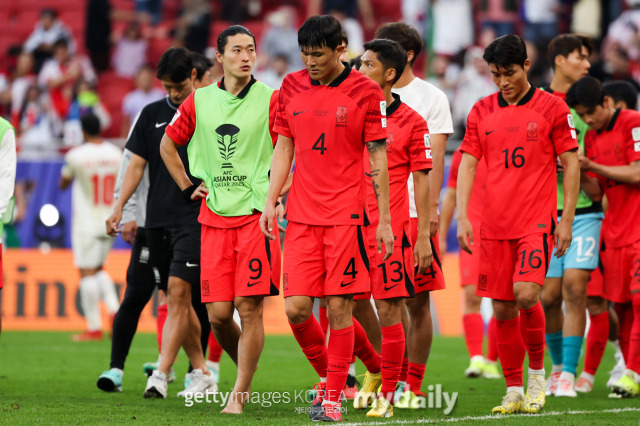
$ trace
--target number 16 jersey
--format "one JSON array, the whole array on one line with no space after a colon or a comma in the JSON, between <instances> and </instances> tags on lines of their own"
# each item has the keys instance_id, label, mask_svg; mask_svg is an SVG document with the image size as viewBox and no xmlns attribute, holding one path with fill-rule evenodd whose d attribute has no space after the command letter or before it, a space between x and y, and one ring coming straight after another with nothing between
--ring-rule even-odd
<instances>
[{"instance_id":1,"label":"number 16 jersey","mask_svg":"<svg viewBox=\"0 0 640 426\"><path fill-rule=\"evenodd\" d=\"M290 193L287 202L287 219L301 224L327 226L342 225L363 225L365 214L365 189L362 177L364 173L362 158L365 143L386 138L385 97L379 85L347 65L342 73L329 85L321 85L310 77L306 69L286 75L281 87L274 127L276 133L293 139L295 147L295 169Z\"/></svg>"},{"instance_id":2,"label":"number 16 jersey","mask_svg":"<svg viewBox=\"0 0 640 426\"><path fill-rule=\"evenodd\" d=\"M532 87L516 105L508 105L499 92L482 99L475 104L467 119L467 130L460 150L486 162L487 168L486 193L482 221L481 238L499 240L516 239L536 233L552 234L557 221L556 166L557 155L578 148L572 117L567 105L558 97Z\"/></svg>"}]
</instances>

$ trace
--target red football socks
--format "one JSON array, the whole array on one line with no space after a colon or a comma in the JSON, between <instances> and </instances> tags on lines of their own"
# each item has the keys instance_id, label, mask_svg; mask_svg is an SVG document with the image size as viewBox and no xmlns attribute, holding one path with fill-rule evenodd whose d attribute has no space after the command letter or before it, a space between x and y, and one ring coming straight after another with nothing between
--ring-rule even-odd
<instances>
[{"instance_id":1,"label":"red football socks","mask_svg":"<svg viewBox=\"0 0 640 426\"><path fill-rule=\"evenodd\" d=\"M615 303L614 307L619 319L619 323L618 338L622 354L626 363L629 364L629 349L630 337L634 314L633 313L633 308L631 303Z\"/></svg>"},{"instance_id":2,"label":"red football socks","mask_svg":"<svg viewBox=\"0 0 640 426\"><path fill-rule=\"evenodd\" d=\"M326 307L319 307L319 320L320 326L322 330L326 337L329 327L329 324Z\"/></svg>"},{"instance_id":3,"label":"red football socks","mask_svg":"<svg viewBox=\"0 0 640 426\"><path fill-rule=\"evenodd\" d=\"M489 323L487 331L487 355L486 357L487 361L496 362L498 357L497 340L497 321L495 317L492 317Z\"/></svg>"},{"instance_id":4,"label":"red football socks","mask_svg":"<svg viewBox=\"0 0 640 426\"><path fill-rule=\"evenodd\" d=\"M583 371L591 375L595 375L600 363L607 344L609 332L609 315L608 310L595 316L590 316L590 326L587 337L586 344L586 353Z\"/></svg>"},{"instance_id":5,"label":"red football socks","mask_svg":"<svg viewBox=\"0 0 640 426\"><path fill-rule=\"evenodd\" d=\"M497 321L497 347L500 360L507 387L523 387L523 363L526 351L521 332L519 323L520 316L512 319L503 321Z\"/></svg>"},{"instance_id":6,"label":"red football socks","mask_svg":"<svg viewBox=\"0 0 640 426\"><path fill-rule=\"evenodd\" d=\"M419 364L410 362L408 363L407 382L405 390L410 390L416 394L420 391L426 368L426 364Z\"/></svg>"},{"instance_id":7,"label":"red football socks","mask_svg":"<svg viewBox=\"0 0 640 426\"><path fill-rule=\"evenodd\" d=\"M376 374L381 372L381 361L380 356L373 348L367 337L365 330L363 328L355 318L353 318L354 346L353 354L363 362L369 373Z\"/></svg>"},{"instance_id":8,"label":"red football socks","mask_svg":"<svg viewBox=\"0 0 640 426\"><path fill-rule=\"evenodd\" d=\"M300 324L296 325L290 323L290 326L297 341L303 352L320 377L327 377L327 349L325 343L325 336L318 322L312 314L309 319Z\"/></svg>"},{"instance_id":9,"label":"red football socks","mask_svg":"<svg viewBox=\"0 0 640 426\"><path fill-rule=\"evenodd\" d=\"M534 307L524 310L520 308L520 327L523 341L525 345L529 358L529 366L531 369L538 370L544 369L545 328L545 318L543 308L539 301Z\"/></svg>"},{"instance_id":10,"label":"red football socks","mask_svg":"<svg viewBox=\"0 0 640 426\"><path fill-rule=\"evenodd\" d=\"M401 322L395 325L386 327L381 327L382 337L382 344L381 348L382 356L382 381L381 392L383 397L393 404L395 391L402 367L406 341L402 324Z\"/></svg>"},{"instance_id":11,"label":"red football socks","mask_svg":"<svg viewBox=\"0 0 640 426\"><path fill-rule=\"evenodd\" d=\"M162 341L162 337L164 325L166 321L168 313L168 307L166 303L157 307L157 313L156 323L157 327L157 332L158 352L161 353Z\"/></svg>"},{"instance_id":12,"label":"red football socks","mask_svg":"<svg viewBox=\"0 0 640 426\"><path fill-rule=\"evenodd\" d=\"M212 332L210 332L208 342L209 349L208 360L216 363L220 362L223 350L215 338Z\"/></svg>"},{"instance_id":13,"label":"red football socks","mask_svg":"<svg viewBox=\"0 0 640 426\"><path fill-rule=\"evenodd\" d=\"M408 356L404 356L402 361L402 365L401 372L399 377L399 381L402 381L406 383L407 379L408 369ZM406 343L406 339L405 337L405 341Z\"/></svg>"},{"instance_id":14,"label":"red football socks","mask_svg":"<svg viewBox=\"0 0 640 426\"><path fill-rule=\"evenodd\" d=\"M331 402L341 402L341 393L344 389L346 382L351 359L353 352L355 335L353 325L339 330L331 329L329 338L328 351L327 378L325 399Z\"/></svg>"},{"instance_id":15,"label":"red football socks","mask_svg":"<svg viewBox=\"0 0 640 426\"><path fill-rule=\"evenodd\" d=\"M640 293L632 294L632 299L634 318L631 330L629 344L629 360L627 363L627 368L635 372L640 374Z\"/></svg>"},{"instance_id":16,"label":"red football socks","mask_svg":"<svg viewBox=\"0 0 640 426\"><path fill-rule=\"evenodd\" d=\"M483 356L483 343L484 325L482 317L480 313L475 313L473 314L467 314L463 315L463 325L465 341L470 358L476 356Z\"/></svg>"}]
</instances>

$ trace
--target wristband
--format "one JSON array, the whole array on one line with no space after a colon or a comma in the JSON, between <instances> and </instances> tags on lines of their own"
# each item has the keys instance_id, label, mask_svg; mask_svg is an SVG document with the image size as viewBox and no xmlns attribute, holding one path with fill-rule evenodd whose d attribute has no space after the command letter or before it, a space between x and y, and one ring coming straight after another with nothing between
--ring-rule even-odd
<instances>
[{"instance_id":1,"label":"wristband","mask_svg":"<svg viewBox=\"0 0 640 426\"><path fill-rule=\"evenodd\" d=\"M191 196L199 186L199 184L193 184L182 191L184 200L188 203L192 202L196 200L192 200Z\"/></svg>"}]
</instances>

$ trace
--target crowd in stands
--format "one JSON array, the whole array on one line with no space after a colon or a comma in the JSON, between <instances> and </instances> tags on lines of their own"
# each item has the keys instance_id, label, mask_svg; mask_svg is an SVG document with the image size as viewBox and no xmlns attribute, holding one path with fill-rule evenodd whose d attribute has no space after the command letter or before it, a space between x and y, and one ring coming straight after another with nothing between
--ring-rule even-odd
<instances>
[{"instance_id":1,"label":"crowd in stands","mask_svg":"<svg viewBox=\"0 0 640 426\"><path fill-rule=\"evenodd\" d=\"M533 64L529 80L540 86L548 83L550 71L545 55L548 41L561 32L580 32L593 38L597 47L591 60L591 73L602 80L627 80L640 87L640 0L453 0L429 2L425 0L91 0L61 0L54 3L43 0L30 0L23 2L1 2L0 14L0 113L9 119L18 132L20 153L58 152L80 143L79 117L88 110L98 115L105 138L125 138L132 121L144 105L165 95L154 76L155 63L164 50L172 45L185 47L214 59L217 33L232 23L243 24L255 33L258 43L258 62L256 77L277 89L286 74L303 66L297 46L297 28L308 15L330 13L340 20L348 42L348 55L353 58L361 54L363 42L371 38L377 24L401 19L416 27L425 37L428 52L418 63L418 72L448 94L458 138L462 136L467 114L476 100L495 91L488 68L482 57L484 47L497 36L510 33L520 34L527 40L528 52ZM214 65L213 74L218 77L221 71Z\"/></svg>"}]
</instances>

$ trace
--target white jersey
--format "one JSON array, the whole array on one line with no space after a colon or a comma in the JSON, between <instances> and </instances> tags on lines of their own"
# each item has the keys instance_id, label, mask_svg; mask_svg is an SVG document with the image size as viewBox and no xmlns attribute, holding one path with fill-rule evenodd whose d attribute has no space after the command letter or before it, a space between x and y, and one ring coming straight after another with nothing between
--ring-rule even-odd
<instances>
[{"instance_id":1,"label":"white jersey","mask_svg":"<svg viewBox=\"0 0 640 426\"><path fill-rule=\"evenodd\" d=\"M65 163L62 170L62 176L74 180L72 198L72 234L88 237L97 237L105 235L105 221L111 214L114 202L114 190L123 152L113 144L106 142L99 143L85 143L70 150L65 157Z\"/></svg>"},{"instance_id":2,"label":"white jersey","mask_svg":"<svg viewBox=\"0 0 640 426\"><path fill-rule=\"evenodd\" d=\"M444 92L433 85L417 77L410 84L398 89L393 87L392 92L399 94L402 101L421 115L426 121L430 134L445 134L449 136L453 134L453 124L448 100ZM414 187L412 174L410 174L408 181L409 201L410 217L417 218L417 212L415 204Z\"/></svg>"}]
</instances>

